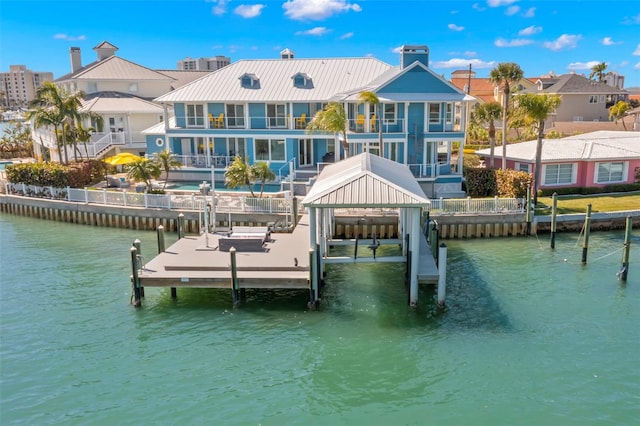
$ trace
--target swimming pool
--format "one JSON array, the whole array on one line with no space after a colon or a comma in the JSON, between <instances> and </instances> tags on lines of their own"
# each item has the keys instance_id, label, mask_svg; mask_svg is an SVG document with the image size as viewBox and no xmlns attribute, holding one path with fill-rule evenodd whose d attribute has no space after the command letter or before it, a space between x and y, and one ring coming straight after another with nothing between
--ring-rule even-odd
<instances>
[{"instance_id":1,"label":"swimming pool","mask_svg":"<svg viewBox=\"0 0 640 426\"><path fill-rule=\"evenodd\" d=\"M5 170L7 165L10 165L14 163L11 161L0 161L0 170Z\"/></svg>"},{"instance_id":2,"label":"swimming pool","mask_svg":"<svg viewBox=\"0 0 640 426\"><path fill-rule=\"evenodd\" d=\"M196 181L169 181L167 184L165 189L171 191L199 191L202 181L194 182ZM215 190L221 192L247 192L249 191L247 186L239 186L233 189L230 189L225 186L224 182L215 182ZM281 192L282 190L281 184L272 184L265 184L264 191L266 193L274 193ZM256 184L251 187L255 193L259 193L261 189L261 184Z\"/></svg>"}]
</instances>

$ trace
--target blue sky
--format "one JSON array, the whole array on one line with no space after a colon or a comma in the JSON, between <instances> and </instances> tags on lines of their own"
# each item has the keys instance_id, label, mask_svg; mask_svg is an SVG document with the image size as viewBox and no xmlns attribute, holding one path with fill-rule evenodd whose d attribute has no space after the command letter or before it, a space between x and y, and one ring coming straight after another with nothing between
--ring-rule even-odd
<instances>
[{"instance_id":1,"label":"blue sky","mask_svg":"<svg viewBox=\"0 0 640 426\"><path fill-rule=\"evenodd\" d=\"M175 69L177 61L188 56L195 58L225 55L233 60L275 58L284 47L292 49L298 58L373 56L392 65L399 64L398 47L404 44L429 45L431 67L448 79L453 70L467 68L470 62L480 77L485 77L498 62L517 62L530 78L553 71L559 75L572 71L589 74L589 68L599 62L606 62L609 69L626 76L625 87L640 86L640 0L470 0L429 1L411 0L260 0L154 0L74 0L0 0L0 70L7 72L10 64L23 64L34 71L52 71L56 79L70 71L69 46L81 47L83 65L96 59L93 47L105 40L119 47L118 56L154 69Z\"/></svg>"}]
</instances>

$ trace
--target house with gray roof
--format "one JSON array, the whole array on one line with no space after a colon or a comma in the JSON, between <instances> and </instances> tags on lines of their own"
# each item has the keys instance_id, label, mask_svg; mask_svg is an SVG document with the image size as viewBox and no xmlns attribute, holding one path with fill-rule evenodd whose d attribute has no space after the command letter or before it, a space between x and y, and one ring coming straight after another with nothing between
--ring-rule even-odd
<instances>
[{"instance_id":1,"label":"house with gray roof","mask_svg":"<svg viewBox=\"0 0 640 426\"><path fill-rule=\"evenodd\" d=\"M628 94L626 90L611 86L603 82L591 80L581 75L571 73L558 76L554 76L537 79L534 87L523 91L523 93L541 93L561 96L562 101L555 113L551 115L544 128L551 128L558 122L605 121L609 121L609 115L608 108L613 105L619 100L628 100Z\"/></svg>"},{"instance_id":2,"label":"house with gray roof","mask_svg":"<svg viewBox=\"0 0 640 426\"><path fill-rule=\"evenodd\" d=\"M292 52L277 59L255 60L240 60L171 92L158 97L155 101L175 111L175 119L146 129L148 153L169 149L180 157L191 172L201 171L203 175L211 168L223 170L235 156L242 156L251 164L260 161L267 162L276 175L283 178L293 169L296 175L315 174L322 165L364 152L368 152L407 165L429 196L461 195L462 171L462 157L452 160L453 144L464 144L465 136L464 118L469 102L474 100L429 68L429 50L427 46L402 46L399 66L393 66L371 57L302 59L294 57ZM330 102L339 102L345 109L347 135L306 131L309 121ZM376 117L377 106L359 102L359 94L365 91L375 92L381 103L380 117Z\"/></svg>"},{"instance_id":3,"label":"house with gray roof","mask_svg":"<svg viewBox=\"0 0 640 426\"><path fill-rule=\"evenodd\" d=\"M589 133L557 139L542 139L541 175L539 188L570 187L600 187L613 184L624 184L636 182L640 173L640 134L632 131L598 131ZM537 140L507 145L507 168L523 171L534 174ZM475 151L477 155L486 159L491 154L489 149ZM501 158L495 157L496 167L501 167Z\"/></svg>"},{"instance_id":4,"label":"house with gray roof","mask_svg":"<svg viewBox=\"0 0 640 426\"><path fill-rule=\"evenodd\" d=\"M98 158L110 155L123 150L143 155L146 151L146 136L142 134L143 130L161 122L172 113L152 100L208 73L201 71L181 71L175 70L161 71L153 70L120 57L116 56L117 47L106 40L93 47L98 59L83 66L79 47L70 47L71 72L56 79L54 83L68 92L82 91L87 94L79 111L101 116L103 124L101 128L96 121L84 123L85 128L94 128L89 143L77 145L83 158ZM57 146L52 128L33 129L36 153L42 155L44 150L48 150L51 158L56 160L62 157L57 153ZM72 158L71 146L67 157Z\"/></svg>"}]
</instances>

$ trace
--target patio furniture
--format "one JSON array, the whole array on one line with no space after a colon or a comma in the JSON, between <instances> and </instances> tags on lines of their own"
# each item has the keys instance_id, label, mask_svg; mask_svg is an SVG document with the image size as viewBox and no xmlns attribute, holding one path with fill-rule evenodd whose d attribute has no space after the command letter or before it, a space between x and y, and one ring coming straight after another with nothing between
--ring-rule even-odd
<instances>
[{"instance_id":1,"label":"patio furniture","mask_svg":"<svg viewBox=\"0 0 640 426\"><path fill-rule=\"evenodd\" d=\"M127 188L131 186L130 182L124 177L109 176L109 174L106 178L107 182L107 187L122 188Z\"/></svg>"},{"instance_id":2,"label":"patio furniture","mask_svg":"<svg viewBox=\"0 0 640 426\"><path fill-rule=\"evenodd\" d=\"M360 131L363 132L364 130L365 119L363 114L358 114L357 118L356 119L356 132L358 132L360 127Z\"/></svg>"},{"instance_id":3,"label":"patio furniture","mask_svg":"<svg viewBox=\"0 0 640 426\"><path fill-rule=\"evenodd\" d=\"M302 113L300 117L296 117L295 122L295 128L298 129L302 129L306 128L306 113Z\"/></svg>"},{"instance_id":4,"label":"patio furniture","mask_svg":"<svg viewBox=\"0 0 640 426\"><path fill-rule=\"evenodd\" d=\"M235 226L227 236L223 236L219 238L219 251L229 251L232 246L239 252L249 252L264 251L264 243L270 240L270 231L268 227Z\"/></svg>"}]
</instances>

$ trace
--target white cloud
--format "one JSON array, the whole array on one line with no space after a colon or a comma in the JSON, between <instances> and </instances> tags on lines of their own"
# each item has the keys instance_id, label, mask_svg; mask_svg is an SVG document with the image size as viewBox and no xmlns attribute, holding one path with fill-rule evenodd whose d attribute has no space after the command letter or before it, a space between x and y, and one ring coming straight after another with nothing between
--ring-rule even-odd
<instances>
[{"instance_id":1,"label":"white cloud","mask_svg":"<svg viewBox=\"0 0 640 426\"><path fill-rule=\"evenodd\" d=\"M520 7L516 5L508 7L505 13L507 16L511 16L516 14L520 11Z\"/></svg>"},{"instance_id":2,"label":"white cloud","mask_svg":"<svg viewBox=\"0 0 640 426\"><path fill-rule=\"evenodd\" d=\"M347 39L353 37L354 33L355 32L349 32L347 33L346 33L341 36L340 37L341 40Z\"/></svg>"},{"instance_id":3,"label":"white cloud","mask_svg":"<svg viewBox=\"0 0 640 426\"><path fill-rule=\"evenodd\" d=\"M331 31L325 27L316 27L309 30L303 31L299 31L294 34L298 35L305 35L322 36Z\"/></svg>"},{"instance_id":4,"label":"white cloud","mask_svg":"<svg viewBox=\"0 0 640 426\"><path fill-rule=\"evenodd\" d=\"M478 55L477 52L473 51L465 51L464 54L465 56L470 57L474 57Z\"/></svg>"},{"instance_id":5,"label":"white cloud","mask_svg":"<svg viewBox=\"0 0 640 426\"><path fill-rule=\"evenodd\" d=\"M285 15L290 18L296 20L323 20L335 14L351 11L359 12L363 9L357 4L351 3L347 0L287 0L282 6L285 11Z\"/></svg>"},{"instance_id":6,"label":"white cloud","mask_svg":"<svg viewBox=\"0 0 640 426\"><path fill-rule=\"evenodd\" d=\"M228 0L218 0L216 4L212 9L212 13L215 15L224 15L227 11L227 6ZM215 4L215 0L213 0L214 2Z\"/></svg>"},{"instance_id":7,"label":"white cloud","mask_svg":"<svg viewBox=\"0 0 640 426\"><path fill-rule=\"evenodd\" d=\"M254 5L239 5L234 9L234 13L244 18L252 18L256 17L260 15L262 10L266 6L262 4L256 4Z\"/></svg>"},{"instance_id":8,"label":"white cloud","mask_svg":"<svg viewBox=\"0 0 640 426\"><path fill-rule=\"evenodd\" d=\"M580 35L575 35L563 34L554 41L544 42L543 45L544 47L554 51L558 51L564 49L572 49L577 47L577 42L583 37Z\"/></svg>"},{"instance_id":9,"label":"white cloud","mask_svg":"<svg viewBox=\"0 0 640 426\"><path fill-rule=\"evenodd\" d=\"M494 45L497 47L517 47L529 45L533 43L533 41L528 39L518 39L508 40L501 38L499 38L495 40Z\"/></svg>"},{"instance_id":10,"label":"white cloud","mask_svg":"<svg viewBox=\"0 0 640 426\"><path fill-rule=\"evenodd\" d=\"M464 26L457 26L456 24L450 23L452 24L448 24L448 28L453 31L462 31L464 30Z\"/></svg>"},{"instance_id":11,"label":"white cloud","mask_svg":"<svg viewBox=\"0 0 640 426\"><path fill-rule=\"evenodd\" d=\"M535 17L535 12L536 8L534 7L532 7L530 8L521 15L526 18L530 18Z\"/></svg>"},{"instance_id":12,"label":"white cloud","mask_svg":"<svg viewBox=\"0 0 640 426\"><path fill-rule=\"evenodd\" d=\"M487 2L488 6L492 7L496 7L509 5L516 2L518 0L487 0Z\"/></svg>"},{"instance_id":13,"label":"white cloud","mask_svg":"<svg viewBox=\"0 0 640 426\"><path fill-rule=\"evenodd\" d=\"M486 62L478 59L453 58L446 61L439 61L433 62L431 66L434 68L467 68L471 64L475 69L486 68L491 68L497 65L495 61Z\"/></svg>"},{"instance_id":14,"label":"white cloud","mask_svg":"<svg viewBox=\"0 0 640 426\"><path fill-rule=\"evenodd\" d=\"M567 69L580 70L591 70L594 66L599 64L601 62L599 61L590 61L588 62L575 62L571 63L566 67Z\"/></svg>"},{"instance_id":15,"label":"white cloud","mask_svg":"<svg viewBox=\"0 0 640 426\"><path fill-rule=\"evenodd\" d=\"M630 17L625 17L622 22L623 24L627 25L640 24L640 14Z\"/></svg>"},{"instance_id":16,"label":"white cloud","mask_svg":"<svg viewBox=\"0 0 640 426\"><path fill-rule=\"evenodd\" d=\"M626 67L629 63L628 61L624 60L622 62L621 60L620 67Z\"/></svg>"},{"instance_id":17,"label":"white cloud","mask_svg":"<svg viewBox=\"0 0 640 426\"><path fill-rule=\"evenodd\" d=\"M530 36L542 32L543 28L539 26L530 26L528 27L523 29L518 32L519 37L520 36Z\"/></svg>"},{"instance_id":18,"label":"white cloud","mask_svg":"<svg viewBox=\"0 0 640 426\"><path fill-rule=\"evenodd\" d=\"M632 54L632 55L636 56L640 56L640 45L639 43L636 49Z\"/></svg>"},{"instance_id":19,"label":"white cloud","mask_svg":"<svg viewBox=\"0 0 640 426\"><path fill-rule=\"evenodd\" d=\"M70 41L81 41L86 39L86 35L74 36L70 36L66 34L62 33L54 34L53 38L56 39Z\"/></svg>"},{"instance_id":20,"label":"white cloud","mask_svg":"<svg viewBox=\"0 0 640 426\"><path fill-rule=\"evenodd\" d=\"M450 14L457 14L460 12L457 10L454 10L450 11Z\"/></svg>"},{"instance_id":21,"label":"white cloud","mask_svg":"<svg viewBox=\"0 0 640 426\"><path fill-rule=\"evenodd\" d=\"M605 37L601 40L601 44L605 46L608 46L622 44L622 42L620 42L612 41L614 40L610 37Z\"/></svg>"},{"instance_id":22,"label":"white cloud","mask_svg":"<svg viewBox=\"0 0 640 426\"><path fill-rule=\"evenodd\" d=\"M633 69L636 70L640 70L640 62L639 62L636 64L635 65Z\"/></svg>"},{"instance_id":23,"label":"white cloud","mask_svg":"<svg viewBox=\"0 0 640 426\"><path fill-rule=\"evenodd\" d=\"M483 7L478 3L474 3L472 6L472 8L476 10L481 12L482 11L486 10L487 9Z\"/></svg>"},{"instance_id":24,"label":"white cloud","mask_svg":"<svg viewBox=\"0 0 640 426\"><path fill-rule=\"evenodd\" d=\"M397 54L401 53L402 49L402 46L397 46L399 47L396 47L391 50L393 52L391 53L395 53Z\"/></svg>"}]
</instances>

